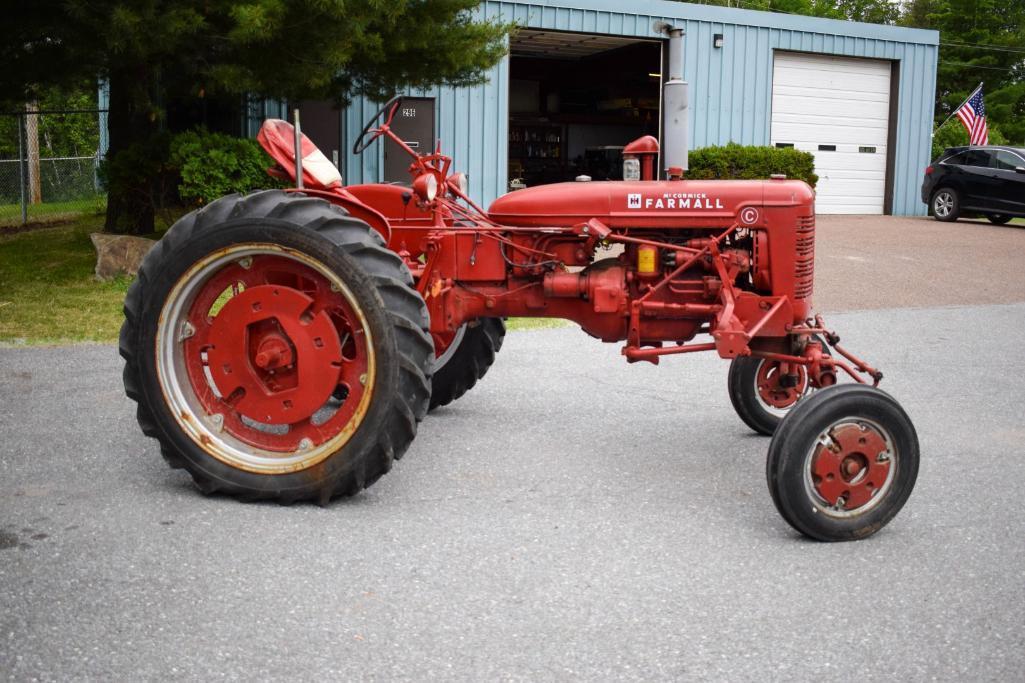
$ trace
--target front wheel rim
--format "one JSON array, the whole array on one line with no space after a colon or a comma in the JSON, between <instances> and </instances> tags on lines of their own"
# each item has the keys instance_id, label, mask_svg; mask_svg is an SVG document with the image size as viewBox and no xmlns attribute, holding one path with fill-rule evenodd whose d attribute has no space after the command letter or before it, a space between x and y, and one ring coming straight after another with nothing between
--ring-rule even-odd
<instances>
[{"instance_id":1,"label":"front wheel rim","mask_svg":"<svg viewBox=\"0 0 1025 683\"><path fill-rule=\"evenodd\" d=\"M373 392L376 360L370 328L356 297L336 273L312 256L274 244L241 244L211 253L193 265L177 282L163 305L156 340L157 376L165 401L182 430L205 452L232 467L262 474L279 474L303 470L318 464L346 444L365 417Z\"/></svg>"},{"instance_id":2,"label":"front wheel rim","mask_svg":"<svg viewBox=\"0 0 1025 683\"><path fill-rule=\"evenodd\" d=\"M817 512L833 518L846 519L862 515L873 509L884 499L891 488L899 465L899 460L893 437L888 430L872 420L845 418L835 422L820 432L806 455L804 463L804 477L805 491Z\"/></svg>"},{"instance_id":3,"label":"front wheel rim","mask_svg":"<svg viewBox=\"0 0 1025 683\"><path fill-rule=\"evenodd\" d=\"M789 373L797 376L796 384L792 387L783 386L782 379L785 375L781 361L763 359L759 364L754 380L754 395L760 407L771 415L781 418L785 416L799 400L813 391L809 383L806 368L801 365L792 365Z\"/></svg>"}]
</instances>

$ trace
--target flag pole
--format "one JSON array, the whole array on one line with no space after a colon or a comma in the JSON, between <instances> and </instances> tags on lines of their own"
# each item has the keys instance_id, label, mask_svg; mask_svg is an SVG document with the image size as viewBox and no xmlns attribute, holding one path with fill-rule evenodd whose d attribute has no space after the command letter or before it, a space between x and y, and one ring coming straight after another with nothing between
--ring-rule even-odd
<instances>
[{"instance_id":1,"label":"flag pole","mask_svg":"<svg viewBox=\"0 0 1025 683\"><path fill-rule=\"evenodd\" d=\"M956 108L948 116L940 125L935 127L931 137L935 137L935 132L944 126L974 95L978 91L984 86L984 82L980 82L976 88L972 90L963 102Z\"/></svg>"}]
</instances>

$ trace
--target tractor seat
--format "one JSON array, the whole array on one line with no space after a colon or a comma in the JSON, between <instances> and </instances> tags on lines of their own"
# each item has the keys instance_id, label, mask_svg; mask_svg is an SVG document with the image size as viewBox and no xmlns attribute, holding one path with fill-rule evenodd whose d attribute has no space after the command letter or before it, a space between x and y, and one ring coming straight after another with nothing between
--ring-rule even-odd
<instances>
[{"instance_id":1,"label":"tractor seat","mask_svg":"<svg viewBox=\"0 0 1025 683\"><path fill-rule=\"evenodd\" d=\"M263 123L257 136L257 140L270 156L274 159L293 181L296 179L295 166L295 129L289 122L279 119L267 119ZM303 180L304 187L320 190L328 190L341 187L344 183L340 172L333 164L305 134L301 134L301 141Z\"/></svg>"}]
</instances>

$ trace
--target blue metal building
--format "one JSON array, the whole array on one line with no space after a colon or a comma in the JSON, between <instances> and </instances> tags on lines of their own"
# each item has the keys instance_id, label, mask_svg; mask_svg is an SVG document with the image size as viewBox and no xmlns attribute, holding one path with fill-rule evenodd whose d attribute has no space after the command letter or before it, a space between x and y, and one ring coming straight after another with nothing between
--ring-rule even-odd
<instances>
[{"instance_id":1,"label":"blue metal building","mask_svg":"<svg viewBox=\"0 0 1025 683\"><path fill-rule=\"evenodd\" d=\"M657 0L503 0L486 0L477 9L479 16L517 22L524 29L511 40L511 54L492 70L487 84L468 88L441 88L406 93L423 99L433 111L433 133L454 158L456 168L470 174L472 195L486 203L507 191L511 169L520 170L509 151L523 155L523 135L537 137L514 123L524 99L542 103L540 121L569 120L562 130L567 138L587 136L579 121L594 121L601 114L565 114L569 98L537 91L529 78L516 78L517 59L593 58L601 50L621 50L634 41L662 41L652 26L658 20L684 29L684 78L690 85L691 148L727 144L794 146L814 152L819 176L819 212L925 214L918 192L922 170L929 160L939 34L931 31ZM350 153L354 138L380 104L358 99L339 117L336 155L347 184L385 180L385 154L379 143L357 158ZM251 131L266 116L285 116L264 103L251 112ZM629 98L608 98L598 107L626 105ZM648 76L656 79L667 70L656 66ZM571 141L561 143L563 154L567 154ZM560 138L555 127L545 137ZM635 116L644 109L626 109Z\"/></svg>"}]
</instances>

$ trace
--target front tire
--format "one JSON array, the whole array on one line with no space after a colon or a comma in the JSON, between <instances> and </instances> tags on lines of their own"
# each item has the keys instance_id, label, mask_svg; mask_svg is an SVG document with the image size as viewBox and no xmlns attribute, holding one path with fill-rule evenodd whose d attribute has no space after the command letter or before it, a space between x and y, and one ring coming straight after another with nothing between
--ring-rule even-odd
<instances>
[{"instance_id":1,"label":"front tire","mask_svg":"<svg viewBox=\"0 0 1025 683\"><path fill-rule=\"evenodd\" d=\"M944 222L952 222L957 220L960 215L960 201L957 192L949 188L941 188L934 193L930 204L934 217L938 220Z\"/></svg>"},{"instance_id":2,"label":"front tire","mask_svg":"<svg viewBox=\"0 0 1025 683\"><path fill-rule=\"evenodd\" d=\"M127 395L138 403L137 417L144 433L158 440L169 465L187 470L202 491L225 493L247 499L272 499L284 503L312 499L324 504L335 495L352 495L374 482L404 454L428 408L433 351L425 303L413 288L409 270L368 225L325 201L277 191L224 197L178 221L149 253L126 297L119 349L125 360L124 381Z\"/></svg>"},{"instance_id":3,"label":"front tire","mask_svg":"<svg viewBox=\"0 0 1025 683\"><path fill-rule=\"evenodd\" d=\"M800 533L819 541L847 541L868 537L886 525L902 508L914 487L919 467L919 445L916 432L907 414L893 398L877 388L859 384L833 386L817 392L798 404L780 425L769 447L766 469L767 482L775 506L785 520Z\"/></svg>"},{"instance_id":4,"label":"front tire","mask_svg":"<svg viewBox=\"0 0 1025 683\"><path fill-rule=\"evenodd\" d=\"M728 377L728 390L731 402L738 415L747 426L763 435L771 436L785 416L802 398L813 390L809 382L806 369L800 365L793 365L789 377L781 372L781 362L749 356L738 356L731 361ZM796 382L791 386L787 386L788 380Z\"/></svg>"},{"instance_id":5,"label":"front tire","mask_svg":"<svg viewBox=\"0 0 1025 683\"><path fill-rule=\"evenodd\" d=\"M996 225L1003 225L1009 222L1012 218L1012 216L1004 214L987 214L986 216L988 220L992 223Z\"/></svg>"}]
</instances>

